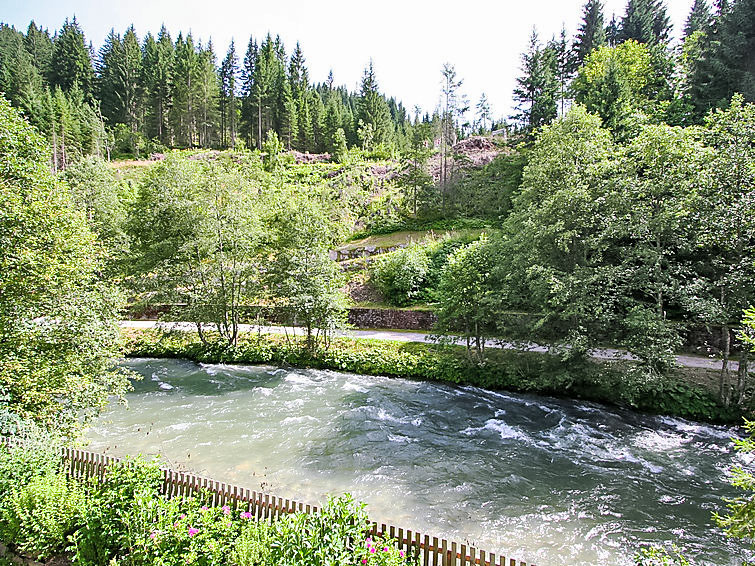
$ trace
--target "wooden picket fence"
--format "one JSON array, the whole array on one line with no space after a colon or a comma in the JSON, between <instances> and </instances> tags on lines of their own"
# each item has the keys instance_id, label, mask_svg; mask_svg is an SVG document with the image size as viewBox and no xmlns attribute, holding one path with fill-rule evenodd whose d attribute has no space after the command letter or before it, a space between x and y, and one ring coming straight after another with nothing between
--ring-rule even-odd
<instances>
[{"instance_id":1,"label":"wooden picket fence","mask_svg":"<svg viewBox=\"0 0 755 566\"><path fill-rule=\"evenodd\" d=\"M271 522L285 514L298 512L315 513L319 507L225 483L188 473L163 468L162 493L169 497L184 497L204 492L211 497L212 505L219 506L225 505L234 506L240 511L248 511L257 519ZM409 556L416 556L420 566L536 566L515 559L477 549L471 546L429 536L411 530L372 522L368 534L396 539L399 548ZM71 448L63 448L64 466L70 476L80 480L91 478L103 479L107 466L121 459L102 454Z\"/></svg>"}]
</instances>

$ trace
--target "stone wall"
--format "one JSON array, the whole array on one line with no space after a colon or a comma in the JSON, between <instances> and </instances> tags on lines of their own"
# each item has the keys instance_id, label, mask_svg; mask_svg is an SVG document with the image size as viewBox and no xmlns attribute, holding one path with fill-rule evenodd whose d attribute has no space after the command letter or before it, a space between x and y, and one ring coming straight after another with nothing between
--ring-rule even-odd
<instances>
[{"instance_id":1,"label":"stone wall","mask_svg":"<svg viewBox=\"0 0 755 566\"><path fill-rule=\"evenodd\" d=\"M424 310L403 310L360 308L350 308L348 316L348 322L356 328L380 328L414 330L421 330L426 331L431 329L437 318L433 312Z\"/></svg>"}]
</instances>

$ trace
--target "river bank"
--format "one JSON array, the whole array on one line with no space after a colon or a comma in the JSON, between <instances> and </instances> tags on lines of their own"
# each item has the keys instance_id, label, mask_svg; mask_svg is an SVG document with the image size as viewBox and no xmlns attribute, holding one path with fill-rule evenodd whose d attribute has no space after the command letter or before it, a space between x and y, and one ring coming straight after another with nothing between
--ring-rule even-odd
<instances>
[{"instance_id":1,"label":"river bank","mask_svg":"<svg viewBox=\"0 0 755 566\"><path fill-rule=\"evenodd\" d=\"M739 423L742 415L739 411L721 406L712 391L681 373L664 379L647 379L632 369L632 361L595 359L564 362L557 356L503 349L488 349L486 361L480 363L468 358L465 348L458 346L440 346L424 343L341 337L335 338L327 349L310 352L292 337L277 334L243 333L236 347L203 344L195 332L185 331L165 333L161 330L126 328L127 355L135 357L183 358L204 363L230 363L263 364L344 371L365 374L477 386L489 389L550 395L558 397L595 401L647 412L717 423Z\"/></svg>"}]
</instances>

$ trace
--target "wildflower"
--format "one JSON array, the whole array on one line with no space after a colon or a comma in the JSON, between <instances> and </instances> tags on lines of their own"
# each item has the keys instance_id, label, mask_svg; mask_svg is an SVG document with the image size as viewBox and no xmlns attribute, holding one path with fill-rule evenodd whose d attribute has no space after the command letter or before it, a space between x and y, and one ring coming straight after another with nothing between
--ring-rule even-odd
<instances>
[{"instance_id":1,"label":"wildflower","mask_svg":"<svg viewBox=\"0 0 755 566\"><path fill-rule=\"evenodd\" d=\"M388 552L389 550L389 548L388 547L384 547L383 550L383 552Z\"/></svg>"},{"instance_id":2,"label":"wildflower","mask_svg":"<svg viewBox=\"0 0 755 566\"><path fill-rule=\"evenodd\" d=\"M191 527L189 527L188 530L188 534L191 538L192 537L198 533L199 533L199 529Z\"/></svg>"},{"instance_id":3,"label":"wildflower","mask_svg":"<svg viewBox=\"0 0 755 566\"><path fill-rule=\"evenodd\" d=\"M252 513L247 511L248 512L243 512L240 514L241 518L246 519L250 519L253 517Z\"/></svg>"},{"instance_id":4,"label":"wildflower","mask_svg":"<svg viewBox=\"0 0 755 566\"><path fill-rule=\"evenodd\" d=\"M230 513L230 507L227 505L225 505L221 507L221 511L222 510L224 515L229 515Z\"/></svg>"},{"instance_id":5,"label":"wildflower","mask_svg":"<svg viewBox=\"0 0 755 566\"><path fill-rule=\"evenodd\" d=\"M184 514L182 513L179 518L181 520L186 518L186 514Z\"/></svg>"},{"instance_id":6,"label":"wildflower","mask_svg":"<svg viewBox=\"0 0 755 566\"><path fill-rule=\"evenodd\" d=\"M370 547L370 553L375 553L376 551L377 550L373 547Z\"/></svg>"},{"instance_id":7,"label":"wildflower","mask_svg":"<svg viewBox=\"0 0 755 566\"><path fill-rule=\"evenodd\" d=\"M367 559L362 559L362 564L366 564L367 563Z\"/></svg>"},{"instance_id":8,"label":"wildflower","mask_svg":"<svg viewBox=\"0 0 755 566\"><path fill-rule=\"evenodd\" d=\"M399 554L402 559L404 556L404 551L402 550L398 552L400 553Z\"/></svg>"},{"instance_id":9,"label":"wildflower","mask_svg":"<svg viewBox=\"0 0 755 566\"><path fill-rule=\"evenodd\" d=\"M155 539L157 536L159 531L154 530L152 531L151 531L150 535L149 535L151 539Z\"/></svg>"},{"instance_id":10,"label":"wildflower","mask_svg":"<svg viewBox=\"0 0 755 566\"><path fill-rule=\"evenodd\" d=\"M365 542L369 544L368 545L372 543L372 541L371 537L369 537L365 539Z\"/></svg>"},{"instance_id":11,"label":"wildflower","mask_svg":"<svg viewBox=\"0 0 755 566\"><path fill-rule=\"evenodd\" d=\"M209 510L209 508L205 505L206 506L202 506L200 509L201 512L205 512Z\"/></svg>"}]
</instances>

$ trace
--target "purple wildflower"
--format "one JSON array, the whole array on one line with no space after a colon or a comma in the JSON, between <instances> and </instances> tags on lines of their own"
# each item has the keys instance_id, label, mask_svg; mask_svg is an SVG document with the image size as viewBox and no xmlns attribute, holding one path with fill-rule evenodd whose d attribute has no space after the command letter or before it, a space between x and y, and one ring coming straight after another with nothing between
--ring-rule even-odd
<instances>
[{"instance_id":1,"label":"purple wildflower","mask_svg":"<svg viewBox=\"0 0 755 566\"><path fill-rule=\"evenodd\" d=\"M229 515L230 513L230 507L227 505L225 505L221 507L221 509L224 515Z\"/></svg>"},{"instance_id":2,"label":"purple wildflower","mask_svg":"<svg viewBox=\"0 0 755 566\"><path fill-rule=\"evenodd\" d=\"M188 533L189 537L192 537L198 533L199 533L199 529L193 527L189 527L188 529Z\"/></svg>"}]
</instances>

